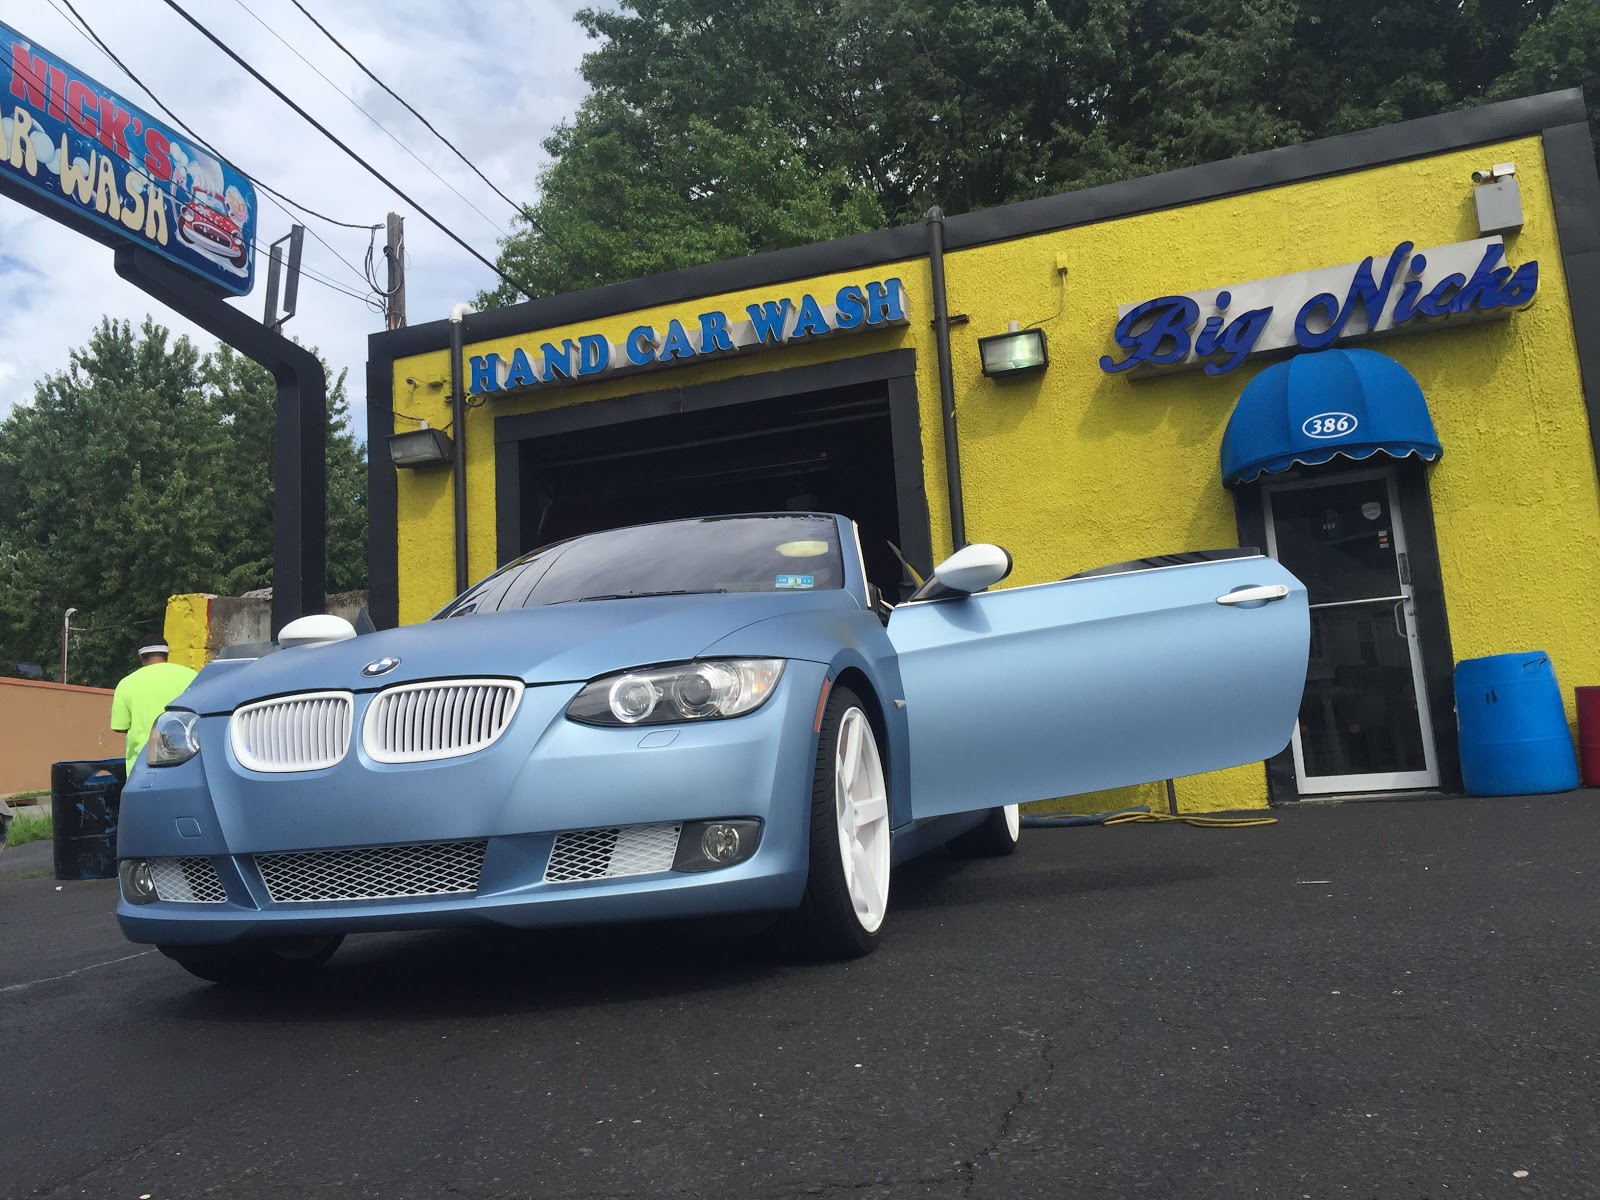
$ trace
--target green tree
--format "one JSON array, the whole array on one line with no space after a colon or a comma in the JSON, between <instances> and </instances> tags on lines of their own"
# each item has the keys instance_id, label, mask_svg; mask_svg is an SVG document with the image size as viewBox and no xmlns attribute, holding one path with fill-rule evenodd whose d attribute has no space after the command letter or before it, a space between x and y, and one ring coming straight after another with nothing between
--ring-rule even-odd
<instances>
[{"instance_id":1,"label":"green tree","mask_svg":"<svg viewBox=\"0 0 1600 1200\"><path fill-rule=\"evenodd\" d=\"M1510 67L1494 82L1489 94L1492 99L1511 98L1565 87L1582 86L1585 90L1592 135L1600 135L1600 3L1595 0L1564 0L1552 6L1540 5L1543 10L1520 36L1510 57Z\"/></svg>"},{"instance_id":2,"label":"green tree","mask_svg":"<svg viewBox=\"0 0 1600 1200\"><path fill-rule=\"evenodd\" d=\"M1458 108L1498 96L1595 81L1598 0L1034 0L745 0L622 0L615 9L581 11L576 18L598 43L581 68L591 90L576 117L549 138L540 195L502 246L502 262L534 294L549 294L920 219L932 204L954 214ZM479 299L492 305L514 299L504 287Z\"/></svg>"},{"instance_id":3,"label":"green tree","mask_svg":"<svg viewBox=\"0 0 1600 1200\"><path fill-rule=\"evenodd\" d=\"M132 666L132 649L161 633L167 596L192 591L227 594L271 584L272 438L276 391L267 372L228 350L202 356L193 344L147 319L137 332L128 324L104 320L65 370L39 381L32 404L17 406L0 425L0 652L0 671L21 660L47 664L55 675L63 611L75 606L70 681L107 686ZM364 454L344 428L343 379L332 390L329 407L330 590L349 588L365 577Z\"/></svg>"},{"instance_id":4,"label":"green tree","mask_svg":"<svg viewBox=\"0 0 1600 1200\"><path fill-rule=\"evenodd\" d=\"M504 242L499 265L533 295L546 295L879 228L883 218L866 189L851 188L839 171L818 171L764 112L753 109L724 115L720 124L693 115L671 133L608 96L590 97L571 125L561 125L544 145L555 161L541 176L542 199L518 220L519 231ZM516 291L504 284L479 298L480 306L510 303Z\"/></svg>"}]
</instances>

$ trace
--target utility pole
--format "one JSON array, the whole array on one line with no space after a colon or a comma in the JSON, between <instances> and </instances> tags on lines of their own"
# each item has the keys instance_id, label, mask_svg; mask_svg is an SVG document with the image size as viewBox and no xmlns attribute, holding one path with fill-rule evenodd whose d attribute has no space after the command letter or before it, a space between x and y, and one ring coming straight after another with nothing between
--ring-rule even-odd
<instances>
[{"instance_id":1,"label":"utility pole","mask_svg":"<svg viewBox=\"0 0 1600 1200\"><path fill-rule=\"evenodd\" d=\"M403 217L392 212L387 215L386 242L384 252L387 268L387 287L385 299L386 326L391 331L404 327L406 323L405 298Z\"/></svg>"}]
</instances>

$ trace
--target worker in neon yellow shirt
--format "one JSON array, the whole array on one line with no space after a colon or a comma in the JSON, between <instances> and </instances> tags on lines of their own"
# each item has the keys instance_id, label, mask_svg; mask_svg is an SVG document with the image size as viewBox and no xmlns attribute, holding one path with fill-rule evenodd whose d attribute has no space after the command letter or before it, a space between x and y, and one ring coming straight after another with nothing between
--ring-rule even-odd
<instances>
[{"instance_id":1,"label":"worker in neon yellow shirt","mask_svg":"<svg viewBox=\"0 0 1600 1200\"><path fill-rule=\"evenodd\" d=\"M117 683L112 704L111 725L112 731L126 733L126 764L130 775L150 736L154 722L164 709L183 692L196 675L195 670L168 661L169 647L163 641L139 648L140 667Z\"/></svg>"}]
</instances>

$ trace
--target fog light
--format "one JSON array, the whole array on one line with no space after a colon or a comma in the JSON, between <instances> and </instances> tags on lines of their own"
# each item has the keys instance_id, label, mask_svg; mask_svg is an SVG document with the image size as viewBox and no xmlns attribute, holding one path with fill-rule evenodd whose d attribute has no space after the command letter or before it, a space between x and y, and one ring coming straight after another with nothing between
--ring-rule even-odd
<instances>
[{"instance_id":1,"label":"fog light","mask_svg":"<svg viewBox=\"0 0 1600 1200\"><path fill-rule=\"evenodd\" d=\"M119 862L119 880L123 896L130 904L146 904L156 901L158 897L149 862L141 859L126 859Z\"/></svg>"},{"instance_id":2,"label":"fog light","mask_svg":"<svg viewBox=\"0 0 1600 1200\"><path fill-rule=\"evenodd\" d=\"M706 857L719 865L727 865L738 860L741 840L738 829L725 823L713 823L707 826L701 840L701 847Z\"/></svg>"},{"instance_id":3,"label":"fog light","mask_svg":"<svg viewBox=\"0 0 1600 1200\"><path fill-rule=\"evenodd\" d=\"M763 824L759 819L731 818L722 820L684 823L672 869L681 872L701 872L718 870L748 860L756 851L762 839Z\"/></svg>"}]
</instances>

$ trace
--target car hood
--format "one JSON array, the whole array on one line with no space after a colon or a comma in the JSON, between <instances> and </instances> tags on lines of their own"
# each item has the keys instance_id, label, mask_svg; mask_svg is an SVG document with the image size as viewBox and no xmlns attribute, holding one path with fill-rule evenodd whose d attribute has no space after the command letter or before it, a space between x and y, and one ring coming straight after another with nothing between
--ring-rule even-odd
<instances>
[{"instance_id":1,"label":"car hood","mask_svg":"<svg viewBox=\"0 0 1600 1200\"><path fill-rule=\"evenodd\" d=\"M709 646L744 626L795 611L859 607L846 591L833 589L814 593L740 593L577 602L421 623L373 633L336 643L288 648L247 663L214 662L190 685L177 704L204 714L221 713L253 700L302 691L331 690L372 691L410 681L463 676L518 677L529 683L577 682L637 666L692 659ZM363 667L385 657L400 660L394 669L374 678L362 675ZM774 643L769 653L786 657L785 646Z\"/></svg>"}]
</instances>

